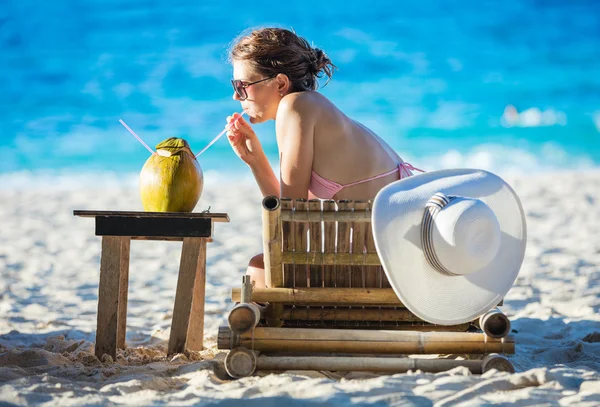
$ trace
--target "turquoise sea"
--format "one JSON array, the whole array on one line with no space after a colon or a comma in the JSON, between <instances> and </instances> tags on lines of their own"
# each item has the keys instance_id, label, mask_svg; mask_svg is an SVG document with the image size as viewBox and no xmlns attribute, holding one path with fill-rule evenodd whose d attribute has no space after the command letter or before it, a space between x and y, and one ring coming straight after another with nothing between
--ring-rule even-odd
<instances>
[{"instance_id":1,"label":"turquoise sea","mask_svg":"<svg viewBox=\"0 0 600 407\"><path fill-rule=\"evenodd\" d=\"M355 1L315 3L267 1L252 3L231 1L77 0L36 1L30 0L2 0L0 10L0 173L36 177L40 174L79 174L83 172L138 173L149 154L117 121L122 118L151 146L170 136L185 137L198 152L224 127L226 116L239 109L230 86L231 68L225 59L229 43L246 28L266 26L291 28L327 53L339 69L322 92L349 115L375 130L413 165L428 170L450 167L477 167L499 172L529 172L597 167L600 163L600 2L595 0L545 1L523 0L491 1ZM222 138L201 157L204 171L235 174L248 172ZM255 126L266 150L276 165L274 123Z\"/></svg>"}]
</instances>

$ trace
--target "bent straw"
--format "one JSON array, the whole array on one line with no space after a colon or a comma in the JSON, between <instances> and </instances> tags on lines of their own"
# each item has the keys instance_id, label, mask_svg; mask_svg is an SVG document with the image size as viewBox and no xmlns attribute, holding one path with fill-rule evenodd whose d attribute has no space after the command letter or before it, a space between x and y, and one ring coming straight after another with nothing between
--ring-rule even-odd
<instances>
[{"instance_id":1,"label":"bent straw","mask_svg":"<svg viewBox=\"0 0 600 407\"><path fill-rule=\"evenodd\" d=\"M131 129L129 127L121 118L119 121L136 139L153 155L156 155L156 153Z\"/></svg>"},{"instance_id":2,"label":"bent straw","mask_svg":"<svg viewBox=\"0 0 600 407\"><path fill-rule=\"evenodd\" d=\"M200 155L205 151L213 144L224 134L225 134L238 119L245 114L245 111L242 111L238 117L232 122L230 126L226 126L224 130L220 133L203 149L197 154L195 156L196 158Z\"/></svg>"}]
</instances>

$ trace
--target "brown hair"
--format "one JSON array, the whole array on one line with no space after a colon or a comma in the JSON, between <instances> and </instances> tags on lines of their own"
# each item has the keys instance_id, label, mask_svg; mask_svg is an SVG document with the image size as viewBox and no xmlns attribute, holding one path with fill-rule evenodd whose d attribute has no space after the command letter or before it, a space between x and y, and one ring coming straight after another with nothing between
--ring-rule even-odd
<instances>
[{"instance_id":1,"label":"brown hair","mask_svg":"<svg viewBox=\"0 0 600 407\"><path fill-rule=\"evenodd\" d=\"M287 75L292 85L292 92L318 89L318 79L324 75L328 76L327 84L331 78L336 67L322 50L312 47L307 41L290 30L279 28L263 28L252 31L248 34L242 36L235 41L229 52L229 60L243 60L251 64L256 71L266 76L274 76L280 73Z\"/></svg>"}]
</instances>

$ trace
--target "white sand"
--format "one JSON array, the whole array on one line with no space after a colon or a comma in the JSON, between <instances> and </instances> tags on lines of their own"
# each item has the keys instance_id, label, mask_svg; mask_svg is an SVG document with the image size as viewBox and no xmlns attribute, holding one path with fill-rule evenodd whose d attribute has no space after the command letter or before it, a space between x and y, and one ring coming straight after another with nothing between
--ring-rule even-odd
<instances>
[{"instance_id":1,"label":"white sand","mask_svg":"<svg viewBox=\"0 0 600 407\"><path fill-rule=\"evenodd\" d=\"M212 212L228 212L232 223L215 225L215 240L208 248L205 350L190 359L180 354L170 361L163 356L168 338L181 243L136 241L132 243L127 341L129 348L117 356L117 363L102 363L93 355L99 268L100 238L94 236L94 220L73 217L72 209L141 210L136 187L92 187L75 190L55 180L33 190L0 189L0 405L103 405L107 404L160 405L314 405L440 405L457 404L480 405L516 403L520 405L598 405L600 401L600 221L600 172L582 174L566 173L506 178L520 195L527 215L529 237L526 257L519 278L505 300L504 310L512 320L518 353L510 357L518 372L512 375L493 371L477 377L460 368L441 374L412 373L383 376L353 373L347 374L293 372L228 381L213 369L226 354L216 349L217 327L224 324L231 305L228 295L231 286L238 286L249 257L261 251L260 196L255 186L210 178L196 212L211 206Z\"/></svg>"}]
</instances>

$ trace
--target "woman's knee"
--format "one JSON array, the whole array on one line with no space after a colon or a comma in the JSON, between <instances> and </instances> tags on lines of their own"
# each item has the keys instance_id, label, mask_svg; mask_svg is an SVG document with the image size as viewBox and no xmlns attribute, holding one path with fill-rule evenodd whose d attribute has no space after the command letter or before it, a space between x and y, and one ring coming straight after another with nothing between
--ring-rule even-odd
<instances>
[{"instance_id":1,"label":"woman's knee","mask_svg":"<svg viewBox=\"0 0 600 407\"><path fill-rule=\"evenodd\" d=\"M264 268L264 257L262 253L258 254L250 259L248 267L259 268L265 269Z\"/></svg>"},{"instance_id":2,"label":"woman's knee","mask_svg":"<svg viewBox=\"0 0 600 407\"><path fill-rule=\"evenodd\" d=\"M260 288L265 288L265 279L264 264L263 253L255 256L250 260L246 274L250 276L251 280L254 284L255 287Z\"/></svg>"}]
</instances>

